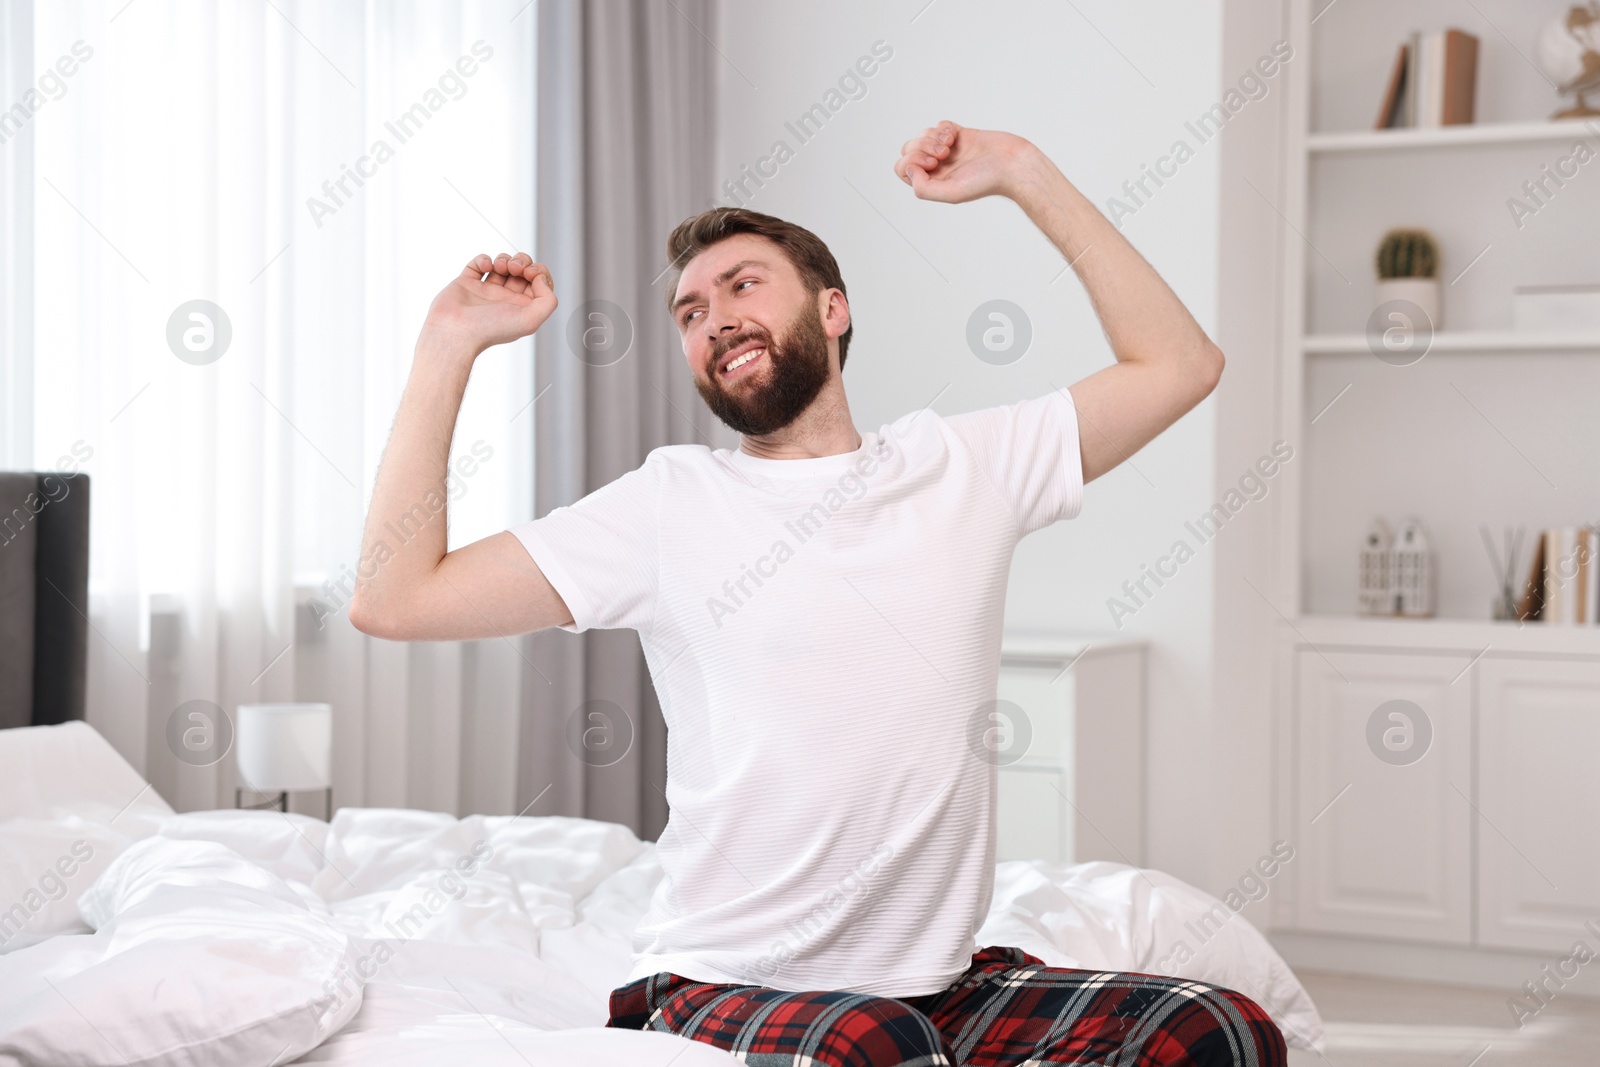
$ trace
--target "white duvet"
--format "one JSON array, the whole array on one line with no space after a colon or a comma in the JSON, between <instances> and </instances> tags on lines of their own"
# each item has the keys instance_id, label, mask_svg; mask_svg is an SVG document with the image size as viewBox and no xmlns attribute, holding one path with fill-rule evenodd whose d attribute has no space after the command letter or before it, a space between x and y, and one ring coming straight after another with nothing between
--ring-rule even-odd
<instances>
[{"instance_id":1,"label":"white duvet","mask_svg":"<svg viewBox=\"0 0 1600 1067\"><path fill-rule=\"evenodd\" d=\"M666 1034L605 1029L609 995L629 971L630 936L662 874L653 847L618 824L563 817L454 816L413 810L341 808L331 822L272 812L221 811L174 815L88 726L70 725L0 733L0 909L0 1011L0 1064L481 1064L708 1065L740 1062L715 1048ZM1215 899L1161 872L1103 862L1067 866L1015 862L998 864L993 906L978 943L1015 945L1056 966L1152 972L1190 922L1219 905ZM1289 969L1248 921L1233 916L1178 973L1243 991L1269 1010L1292 1046L1321 1049L1322 1021Z\"/></svg>"}]
</instances>

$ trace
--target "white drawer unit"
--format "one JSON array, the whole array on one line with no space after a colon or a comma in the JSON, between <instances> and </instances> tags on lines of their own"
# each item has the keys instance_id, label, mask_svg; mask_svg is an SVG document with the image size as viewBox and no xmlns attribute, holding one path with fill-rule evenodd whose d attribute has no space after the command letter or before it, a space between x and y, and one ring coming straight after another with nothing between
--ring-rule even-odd
<instances>
[{"instance_id":1,"label":"white drawer unit","mask_svg":"<svg viewBox=\"0 0 1600 1067\"><path fill-rule=\"evenodd\" d=\"M995 721L998 774L997 860L1040 859L1056 862L1081 862L1100 859L1139 865L1144 863L1145 763L1145 643L1116 636L1074 635L1008 631L1003 642Z\"/></svg>"}]
</instances>

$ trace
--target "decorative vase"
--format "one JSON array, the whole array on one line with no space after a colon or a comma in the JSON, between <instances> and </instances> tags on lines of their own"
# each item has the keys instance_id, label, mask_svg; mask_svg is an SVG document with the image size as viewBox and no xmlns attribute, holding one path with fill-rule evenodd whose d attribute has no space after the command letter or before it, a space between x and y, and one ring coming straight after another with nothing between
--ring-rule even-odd
<instances>
[{"instance_id":1,"label":"decorative vase","mask_svg":"<svg viewBox=\"0 0 1600 1067\"><path fill-rule=\"evenodd\" d=\"M1417 307L1427 319L1426 324L1420 322L1412 324L1414 329L1427 329L1433 332L1442 329L1441 288L1437 278L1421 277L1380 279L1377 283L1376 299L1379 305L1398 300L1406 302Z\"/></svg>"}]
</instances>

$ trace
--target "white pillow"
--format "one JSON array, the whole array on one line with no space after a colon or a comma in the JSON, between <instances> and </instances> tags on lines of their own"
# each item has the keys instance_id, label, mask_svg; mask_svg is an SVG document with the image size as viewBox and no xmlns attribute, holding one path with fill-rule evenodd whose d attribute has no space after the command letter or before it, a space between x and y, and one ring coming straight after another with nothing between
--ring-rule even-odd
<instances>
[{"instance_id":1,"label":"white pillow","mask_svg":"<svg viewBox=\"0 0 1600 1067\"><path fill-rule=\"evenodd\" d=\"M354 1017L361 1004L362 983L352 942L323 914L308 908L304 894L220 844L152 836L127 848L79 901L86 921L97 928L93 935L62 936L0 957L0 1061L60 1065L135 1063L143 1067L212 1067L217 1064L288 1063L319 1044Z\"/></svg>"},{"instance_id":2,"label":"white pillow","mask_svg":"<svg viewBox=\"0 0 1600 1067\"><path fill-rule=\"evenodd\" d=\"M126 846L153 833L173 811L95 729L79 720L57 725L0 730L0 872L0 954L17 950L58 934L86 931L77 911L77 899Z\"/></svg>"},{"instance_id":3,"label":"white pillow","mask_svg":"<svg viewBox=\"0 0 1600 1067\"><path fill-rule=\"evenodd\" d=\"M120 754L93 728L81 720L61 724L0 730L0 812L10 817L54 818L71 814L111 826L136 838L151 832L160 818L171 815L173 810Z\"/></svg>"},{"instance_id":4,"label":"white pillow","mask_svg":"<svg viewBox=\"0 0 1600 1067\"><path fill-rule=\"evenodd\" d=\"M1291 1047L1322 1052L1325 1048L1324 1026L1312 1000L1281 956L1252 924L1216 898L1162 871L1103 861L1066 865L1031 860L998 863L990 914L976 935L979 946L1006 945L1020 948L1052 966L1161 975L1208 983L1244 993L1269 1013Z\"/></svg>"},{"instance_id":5,"label":"white pillow","mask_svg":"<svg viewBox=\"0 0 1600 1067\"><path fill-rule=\"evenodd\" d=\"M59 934L88 932L91 928L82 921L77 905L80 896L134 839L111 828L73 815L54 819L14 818L0 822L0 908L0 954L17 950Z\"/></svg>"}]
</instances>

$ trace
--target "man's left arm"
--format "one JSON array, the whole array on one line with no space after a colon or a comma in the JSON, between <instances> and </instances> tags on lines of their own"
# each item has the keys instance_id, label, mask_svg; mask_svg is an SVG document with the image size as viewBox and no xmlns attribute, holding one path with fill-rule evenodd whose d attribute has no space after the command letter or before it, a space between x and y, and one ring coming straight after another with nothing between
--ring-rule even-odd
<instances>
[{"instance_id":1,"label":"man's left arm","mask_svg":"<svg viewBox=\"0 0 1600 1067\"><path fill-rule=\"evenodd\" d=\"M1062 253L1086 289L1118 362L1075 383L1069 388L1078 416L1084 483L1089 482L1128 458L1205 398L1218 383L1224 356L1150 264L1035 145L1013 134L963 127L945 121L906 142L894 170L923 199L955 204L998 194L1014 200Z\"/></svg>"}]
</instances>

